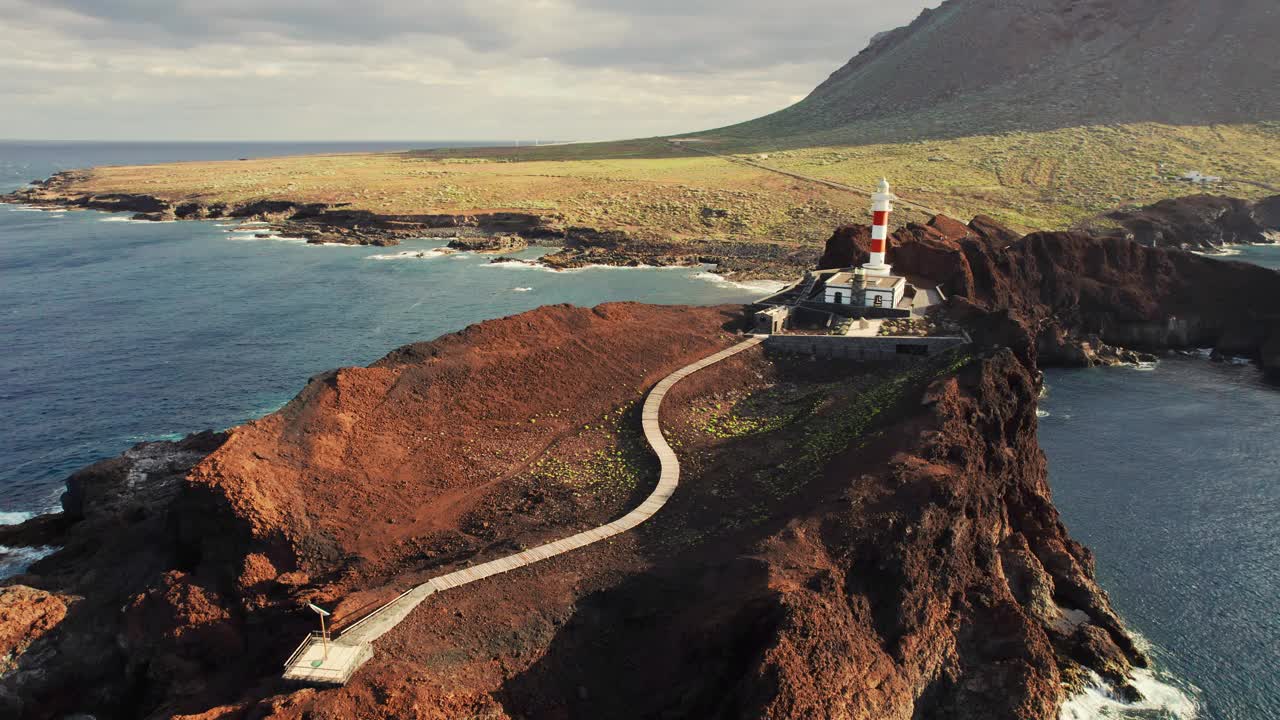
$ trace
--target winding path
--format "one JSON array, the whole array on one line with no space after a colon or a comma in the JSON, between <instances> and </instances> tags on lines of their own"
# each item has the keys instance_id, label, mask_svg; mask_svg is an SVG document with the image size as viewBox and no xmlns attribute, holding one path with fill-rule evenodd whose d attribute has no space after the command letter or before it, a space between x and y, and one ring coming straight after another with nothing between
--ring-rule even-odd
<instances>
[{"instance_id":1,"label":"winding path","mask_svg":"<svg viewBox=\"0 0 1280 720\"><path fill-rule=\"evenodd\" d=\"M758 335L676 371L659 382L648 394L642 410L642 427L647 441L660 461L661 471L657 486L641 504L620 518L604 525L518 553L436 577L409 590L344 630L329 646L320 664L316 665L322 643L318 637L308 637L285 664L284 679L316 684L341 685L370 655L368 645L395 627L428 597L437 592L461 586L498 574L530 565L609 538L632 529L647 520L663 507L673 494L678 484L680 470L678 459L661 432L659 420L660 407L668 391L686 377L761 343L764 338Z\"/></svg>"}]
</instances>

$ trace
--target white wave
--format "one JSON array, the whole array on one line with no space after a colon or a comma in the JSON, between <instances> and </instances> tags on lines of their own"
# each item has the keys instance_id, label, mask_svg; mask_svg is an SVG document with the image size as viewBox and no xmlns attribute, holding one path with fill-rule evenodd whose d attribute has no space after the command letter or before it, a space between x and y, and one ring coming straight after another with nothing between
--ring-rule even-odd
<instances>
[{"instance_id":1,"label":"white wave","mask_svg":"<svg viewBox=\"0 0 1280 720\"><path fill-rule=\"evenodd\" d=\"M513 288L512 292L518 292L522 293L525 292L529 292L533 290L533 288L527 287L516 287L518 288Z\"/></svg>"},{"instance_id":2,"label":"white wave","mask_svg":"<svg viewBox=\"0 0 1280 720\"><path fill-rule=\"evenodd\" d=\"M170 223L177 223L179 220L135 220L131 217L125 218L118 215L111 215L111 218L99 218L96 222L105 223L134 223L142 225L167 225Z\"/></svg>"},{"instance_id":3,"label":"white wave","mask_svg":"<svg viewBox=\"0 0 1280 720\"><path fill-rule=\"evenodd\" d=\"M295 238L282 236L274 233L254 232L248 233L237 233L230 235L229 239L236 241L278 241L302 244L306 243L306 238Z\"/></svg>"},{"instance_id":4,"label":"white wave","mask_svg":"<svg viewBox=\"0 0 1280 720\"><path fill-rule=\"evenodd\" d=\"M1195 254L1208 257L1224 257L1233 256L1241 254L1241 250L1229 247L1224 247L1213 250L1207 251L1191 251Z\"/></svg>"},{"instance_id":5,"label":"white wave","mask_svg":"<svg viewBox=\"0 0 1280 720\"><path fill-rule=\"evenodd\" d=\"M392 253L369 255L364 259L371 260L417 260L432 259L448 255L453 255L453 252L445 249L433 249L429 250L409 250Z\"/></svg>"},{"instance_id":6,"label":"white wave","mask_svg":"<svg viewBox=\"0 0 1280 720\"><path fill-rule=\"evenodd\" d=\"M1051 412L1041 409L1037 409L1036 414L1038 418L1046 418L1051 416Z\"/></svg>"},{"instance_id":7,"label":"white wave","mask_svg":"<svg viewBox=\"0 0 1280 720\"><path fill-rule=\"evenodd\" d=\"M527 269L549 272L570 272L578 270L559 270L540 264L516 260L508 260L510 261L490 262L481 267L490 268Z\"/></svg>"},{"instance_id":8,"label":"white wave","mask_svg":"<svg viewBox=\"0 0 1280 720\"><path fill-rule=\"evenodd\" d=\"M35 513L28 511L0 511L0 525L14 525L19 524L35 516Z\"/></svg>"},{"instance_id":9,"label":"white wave","mask_svg":"<svg viewBox=\"0 0 1280 720\"><path fill-rule=\"evenodd\" d=\"M575 273L593 271L620 271L643 270L687 270L688 266L621 265L597 264L589 264L581 267L560 269L551 267L536 261L512 260L486 263L483 267L494 268L525 269L556 273Z\"/></svg>"},{"instance_id":10,"label":"white wave","mask_svg":"<svg viewBox=\"0 0 1280 720\"><path fill-rule=\"evenodd\" d=\"M17 212L29 212L52 213L61 213L65 212L65 209L52 209L43 206L21 205L13 206L9 206L9 210Z\"/></svg>"},{"instance_id":11,"label":"white wave","mask_svg":"<svg viewBox=\"0 0 1280 720\"><path fill-rule=\"evenodd\" d=\"M1200 704L1194 697L1181 689L1161 680L1150 670L1134 669L1130 681L1143 697L1141 701L1129 703L1115 696L1097 674L1089 671L1090 681L1082 692L1064 703L1059 714L1060 720L1121 720L1125 718L1151 717L1153 713L1179 720L1193 720L1199 716Z\"/></svg>"},{"instance_id":12,"label":"white wave","mask_svg":"<svg viewBox=\"0 0 1280 720\"><path fill-rule=\"evenodd\" d=\"M1142 372L1151 372L1156 370L1158 366L1158 361L1142 361L1130 367L1135 370Z\"/></svg>"},{"instance_id":13,"label":"white wave","mask_svg":"<svg viewBox=\"0 0 1280 720\"><path fill-rule=\"evenodd\" d=\"M697 279L716 283L729 285L766 294L774 294L787 287L788 283L767 280L735 281L713 272L707 271L702 271L691 276Z\"/></svg>"},{"instance_id":14,"label":"white wave","mask_svg":"<svg viewBox=\"0 0 1280 720\"><path fill-rule=\"evenodd\" d=\"M0 545L0 579L4 579L24 572L33 563L55 552L59 548L46 546L32 547L11 547Z\"/></svg>"}]
</instances>

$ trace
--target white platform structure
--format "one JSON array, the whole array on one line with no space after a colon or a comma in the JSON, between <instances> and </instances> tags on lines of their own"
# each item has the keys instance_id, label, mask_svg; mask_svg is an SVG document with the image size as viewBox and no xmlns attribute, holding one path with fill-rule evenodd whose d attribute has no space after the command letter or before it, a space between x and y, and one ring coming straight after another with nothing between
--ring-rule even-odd
<instances>
[{"instance_id":1,"label":"white platform structure","mask_svg":"<svg viewBox=\"0 0 1280 720\"><path fill-rule=\"evenodd\" d=\"M372 656L372 646L365 644L354 644L325 639L321 634L312 632L299 646L286 662L283 676L285 680L311 685L326 686L340 686L346 683L354 672Z\"/></svg>"},{"instance_id":2,"label":"white platform structure","mask_svg":"<svg viewBox=\"0 0 1280 720\"><path fill-rule=\"evenodd\" d=\"M332 686L345 684L356 670L372 656L372 643L397 625L430 595L535 563L609 538L636 527L654 515L673 495L679 480L679 461L662 434L659 424L659 411L666 394L674 385L690 375L764 342L765 336L756 336L680 369L660 381L649 393L642 410L642 426L646 439L659 459L661 470L657 486L641 504L620 518L602 526L518 553L434 578L407 591L346 629L336 639L328 640L328 656L324 656L325 637L320 633L313 633L303 641L286 662L283 676L285 680L313 685Z\"/></svg>"}]
</instances>

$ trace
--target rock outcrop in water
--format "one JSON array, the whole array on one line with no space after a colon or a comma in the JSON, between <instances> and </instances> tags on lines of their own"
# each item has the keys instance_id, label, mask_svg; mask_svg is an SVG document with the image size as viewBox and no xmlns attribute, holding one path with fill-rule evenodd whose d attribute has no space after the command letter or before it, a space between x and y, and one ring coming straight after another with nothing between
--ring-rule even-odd
<instances>
[{"instance_id":1,"label":"rock outcrop in water","mask_svg":"<svg viewBox=\"0 0 1280 720\"><path fill-rule=\"evenodd\" d=\"M1210 195L1197 195L1180 198L1164 200L1142 208L1111 211L1082 224L1082 229L1094 235L1127 239L1151 247L1191 250L1217 250L1232 244L1269 244L1275 242L1271 232L1280 233L1280 195L1254 202L1233 198Z\"/></svg>"},{"instance_id":2,"label":"rock outcrop in water","mask_svg":"<svg viewBox=\"0 0 1280 720\"><path fill-rule=\"evenodd\" d=\"M1007 350L878 370L748 353L681 384L662 420L686 461L684 482L659 523L560 561L481 583L427 605L381 642L375 659L343 690L299 691L276 684L279 663L310 625L302 601L330 604L341 626L412 581L614 518L648 490L652 462L627 452L637 398L667 372L733 342L734 309L605 305L594 310L552 306L395 351L369 368L349 368L318 376L282 411L226 433L144 445L73 475L56 538L65 547L0 594L14 609L0 634L15 654L0 686L7 710L37 719L90 711L98 717L427 717L792 716L1053 718L1067 688L1089 668L1123 686L1128 666L1143 663L1094 580L1090 553L1068 537L1050 500L1036 435L1036 368ZM763 403L790 418L739 437L706 431L708 413ZM6 530L0 542L20 543L24 533L49 540L48 520Z\"/></svg>"}]
</instances>

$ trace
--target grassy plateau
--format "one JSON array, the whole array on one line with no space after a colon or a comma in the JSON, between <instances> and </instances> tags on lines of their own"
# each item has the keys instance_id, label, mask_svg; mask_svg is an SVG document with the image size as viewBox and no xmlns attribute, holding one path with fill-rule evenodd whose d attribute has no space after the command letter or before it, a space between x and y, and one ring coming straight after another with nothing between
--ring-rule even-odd
<instances>
[{"instance_id":1,"label":"grassy plateau","mask_svg":"<svg viewBox=\"0 0 1280 720\"><path fill-rule=\"evenodd\" d=\"M66 189L78 193L144 193L168 200L240 203L264 198L342 204L383 214L465 214L507 210L543 215L563 225L625 231L643 238L701 238L799 243L820 243L837 224L866 220L866 196L772 171L779 170L868 190L884 175L902 198L962 219L983 212L1022 230L1063 228L1105 210L1203 191L1248 198L1274 194L1280 184L1280 122L1199 127L1141 124L1077 127L1036 132L1011 132L909 142L858 144L830 134L813 137L808 147L714 134L677 146L662 138L608 143L292 157L96 168ZM1191 170L1225 178L1209 188L1195 187L1177 178ZM896 219L918 219L923 213L903 208Z\"/></svg>"}]
</instances>

